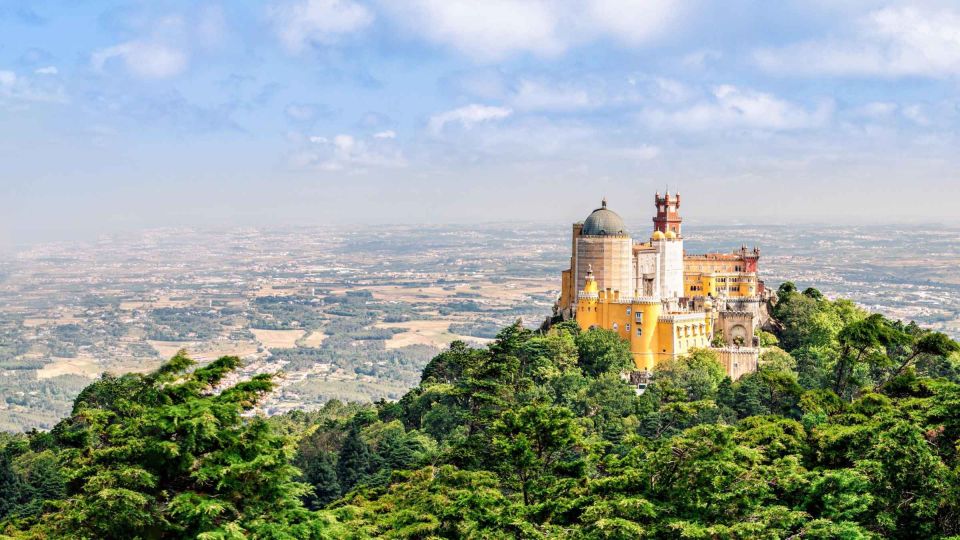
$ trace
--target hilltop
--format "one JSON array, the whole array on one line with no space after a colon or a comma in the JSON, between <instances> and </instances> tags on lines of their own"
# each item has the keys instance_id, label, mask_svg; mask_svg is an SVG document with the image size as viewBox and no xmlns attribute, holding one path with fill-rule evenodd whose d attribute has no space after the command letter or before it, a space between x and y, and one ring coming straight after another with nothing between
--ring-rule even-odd
<instances>
[{"instance_id":1,"label":"hilltop","mask_svg":"<svg viewBox=\"0 0 960 540\"><path fill-rule=\"evenodd\" d=\"M640 396L619 375L632 362L624 341L610 331L560 323L544 334L510 324L485 348L456 342L428 363L417 386L397 401L365 405L332 401L317 412L293 412L268 419L246 415L276 384L268 374L223 389L222 379L240 366L237 357L224 357L198 369L181 353L152 373L102 377L78 395L71 414L50 431L4 437L0 454L0 513L4 534L17 538L803 538L945 538L960 533L960 457L960 346L946 335L865 312L846 300L828 300L814 288L800 292L790 283L782 285L772 314L779 322L777 335L766 337L760 370L731 382L707 349L658 365L652 385Z\"/></svg>"}]
</instances>

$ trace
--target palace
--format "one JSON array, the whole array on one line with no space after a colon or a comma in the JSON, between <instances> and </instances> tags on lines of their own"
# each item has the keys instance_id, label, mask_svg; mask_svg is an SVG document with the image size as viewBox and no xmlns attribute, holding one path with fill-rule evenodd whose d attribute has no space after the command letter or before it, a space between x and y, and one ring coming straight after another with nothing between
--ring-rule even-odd
<instances>
[{"instance_id":1,"label":"palace","mask_svg":"<svg viewBox=\"0 0 960 540\"><path fill-rule=\"evenodd\" d=\"M744 373L756 370L759 348L754 332L759 320L764 290L763 283L757 276L760 250L743 248L733 253L687 254L684 249L680 213L680 194L668 193L655 195L656 214L649 242L635 242L628 233L620 216L608 208L606 200L582 222L573 223L570 268L562 272L561 295L555 307L555 315L565 320L573 318L585 329L596 326L612 330L628 341L638 370L649 372L658 362L685 354L692 348L713 348L734 380Z\"/></svg>"}]
</instances>

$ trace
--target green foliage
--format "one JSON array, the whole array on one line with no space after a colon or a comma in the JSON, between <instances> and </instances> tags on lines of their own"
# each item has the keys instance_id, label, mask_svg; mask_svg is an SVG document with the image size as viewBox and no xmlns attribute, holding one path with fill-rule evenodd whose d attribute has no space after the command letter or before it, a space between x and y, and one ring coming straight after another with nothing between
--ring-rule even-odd
<instances>
[{"instance_id":1,"label":"green foliage","mask_svg":"<svg viewBox=\"0 0 960 540\"><path fill-rule=\"evenodd\" d=\"M577 336L576 343L579 354L579 364L584 373L594 376L609 372L618 373L633 366L632 356L629 349L629 344L614 331L598 328L594 328Z\"/></svg>"},{"instance_id":2,"label":"green foliage","mask_svg":"<svg viewBox=\"0 0 960 540\"><path fill-rule=\"evenodd\" d=\"M757 331L757 336L761 347L770 347L778 345L779 341L775 334L761 330Z\"/></svg>"},{"instance_id":3,"label":"green foliage","mask_svg":"<svg viewBox=\"0 0 960 540\"><path fill-rule=\"evenodd\" d=\"M273 434L264 419L243 417L272 386L269 376L258 376L217 392L212 390L240 363L236 357L225 357L189 372L194 364L182 352L151 374L108 377L94 384L77 399L72 416L62 421L53 431L60 452L56 461L48 449L34 456L25 475L29 483L37 468L58 466L66 482L65 493L58 493L54 484L44 496L50 508L34 527L35 534L61 537L104 538L206 537L270 536L281 530L289 537L310 537L313 519L298 502L306 487L293 481L298 472L290 463L294 451L290 440Z\"/></svg>"},{"instance_id":4,"label":"green foliage","mask_svg":"<svg viewBox=\"0 0 960 540\"><path fill-rule=\"evenodd\" d=\"M429 362L418 385L396 402L366 405L331 402L316 412L294 412L266 420L251 414L258 400L273 387L265 375L222 389L222 381L240 362L228 356L199 369L182 353L150 375L105 376L80 393L71 415L49 432L0 439L0 531L8 536L30 538L589 538L795 538L799 539L944 538L960 536L960 390L954 367L960 347L946 336L864 313L850 303L784 283L774 310L784 328L776 337L760 335L765 348L758 371L734 381L726 376L714 353L704 348L658 365L646 392L639 396L619 375L633 365L625 342L612 332L561 323L544 332L532 332L518 323L501 330L489 346L475 349L457 341Z\"/></svg>"},{"instance_id":5,"label":"green foliage","mask_svg":"<svg viewBox=\"0 0 960 540\"><path fill-rule=\"evenodd\" d=\"M724 370L718 359L716 353L707 349L694 349L686 356L662 362L655 367L655 379L657 387L672 401L696 401L715 398L720 384L725 377Z\"/></svg>"}]
</instances>

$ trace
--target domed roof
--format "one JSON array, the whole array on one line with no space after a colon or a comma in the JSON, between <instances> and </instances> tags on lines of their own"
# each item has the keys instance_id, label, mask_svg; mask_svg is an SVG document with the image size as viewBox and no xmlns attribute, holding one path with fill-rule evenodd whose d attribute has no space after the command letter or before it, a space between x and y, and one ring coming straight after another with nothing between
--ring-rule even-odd
<instances>
[{"instance_id":1,"label":"domed roof","mask_svg":"<svg viewBox=\"0 0 960 540\"><path fill-rule=\"evenodd\" d=\"M670 230L669 229L665 235L666 239L676 239L677 237L676 233L674 231Z\"/></svg>"},{"instance_id":2,"label":"domed roof","mask_svg":"<svg viewBox=\"0 0 960 540\"><path fill-rule=\"evenodd\" d=\"M595 236L607 236L624 235L628 234L622 219L617 213L607 209L606 199L603 199L601 207L593 211L584 222L581 234Z\"/></svg>"},{"instance_id":3,"label":"domed roof","mask_svg":"<svg viewBox=\"0 0 960 540\"><path fill-rule=\"evenodd\" d=\"M650 238L655 241L662 240L666 237L665 236L664 233L658 230L655 230Z\"/></svg>"}]
</instances>

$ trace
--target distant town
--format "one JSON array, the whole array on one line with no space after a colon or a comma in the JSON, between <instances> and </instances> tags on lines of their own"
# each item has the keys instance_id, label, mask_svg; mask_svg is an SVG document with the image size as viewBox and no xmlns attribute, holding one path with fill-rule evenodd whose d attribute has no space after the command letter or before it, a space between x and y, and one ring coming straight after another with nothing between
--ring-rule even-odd
<instances>
[{"instance_id":1,"label":"distant town","mask_svg":"<svg viewBox=\"0 0 960 540\"><path fill-rule=\"evenodd\" d=\"M354 400L396 399L418 382L420 370L430 358L454 339L481 345L493 337L498 328L519 318L534 328L552 313L562 288L556 272L569 264L569 225L520 223L466 227L418 226L201 231L182 229L153 230L134 235L104 237L89 243L50 243L21 248L0 259L0 430L47 429L69 412L74 395L102 372L148 371L183 348L201 363L225 354L244 359L243 375L283 370L281 386L262 407L267 414L318 406L331 399ZM687 251L734 250L743 245L763 245L763 279L772 290L785 279L821 289L826 295L848 297L867 308L960 337L959 228L907 226L859 227L713 226L684 224ZM650 227L647 222L626 225L640 231Z\"/></svg>"}]
</instances>

